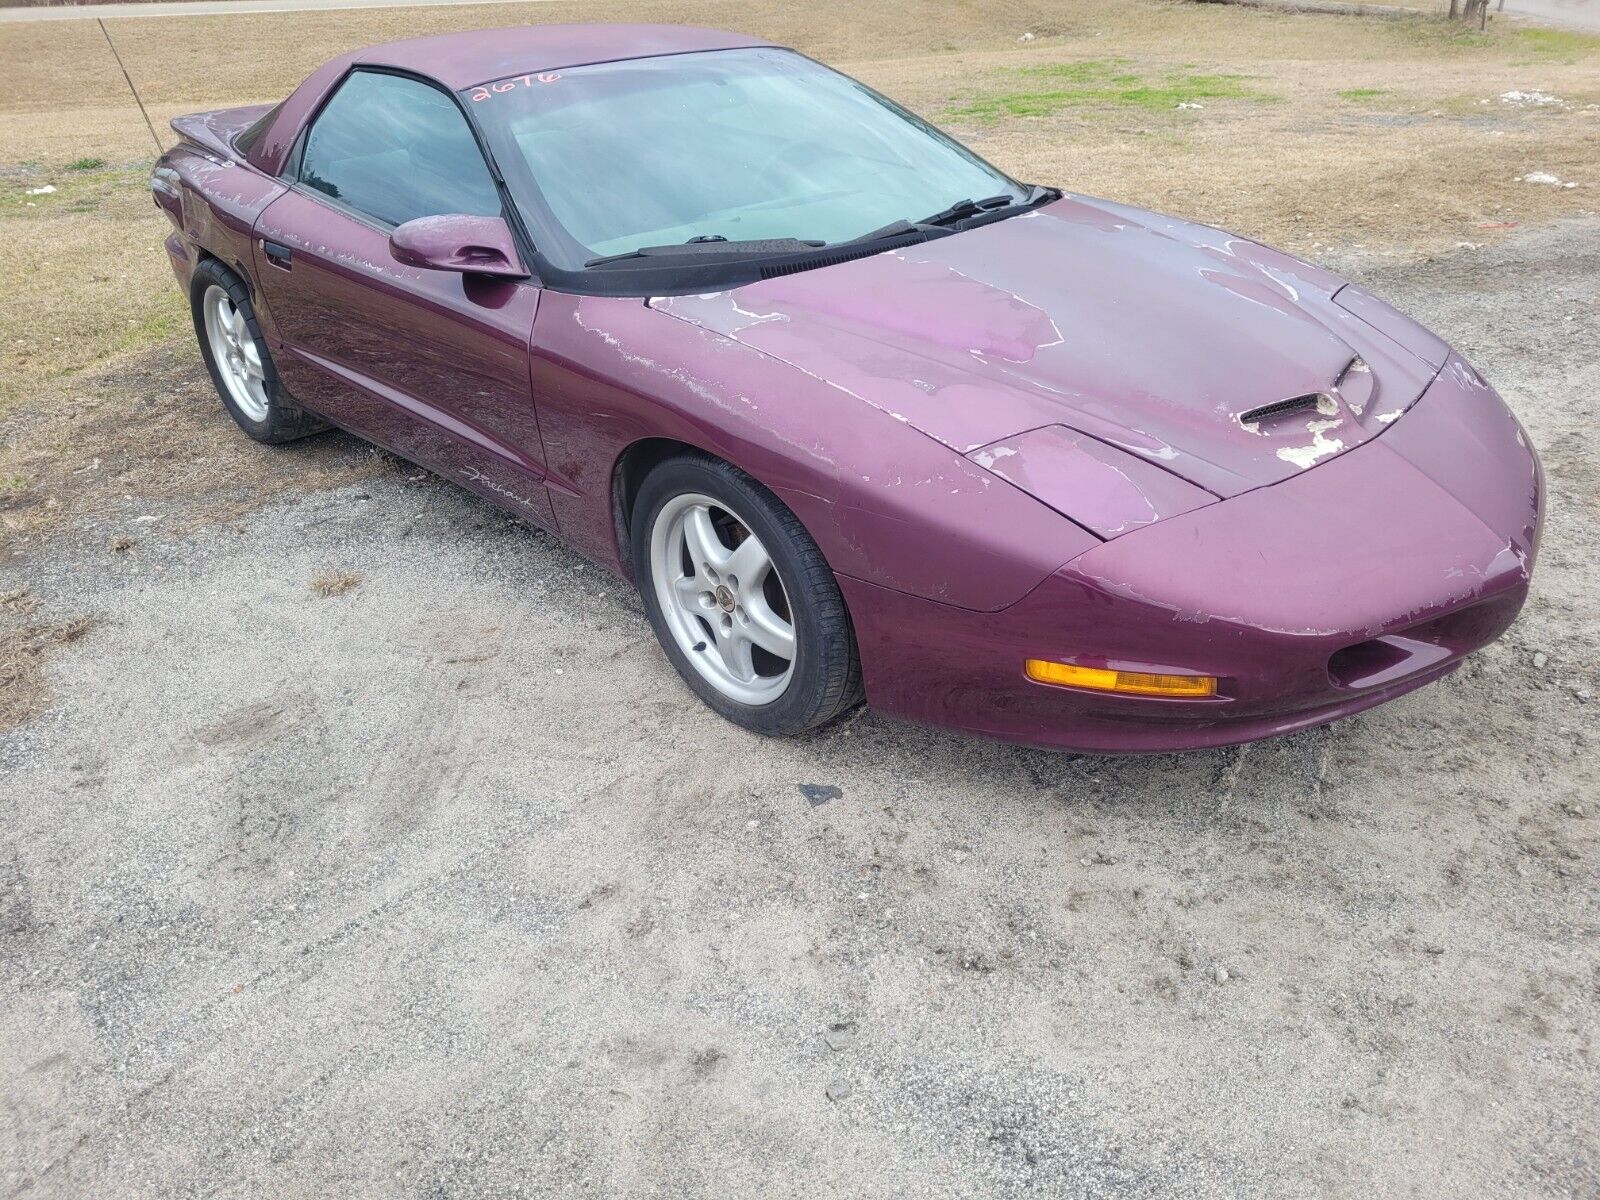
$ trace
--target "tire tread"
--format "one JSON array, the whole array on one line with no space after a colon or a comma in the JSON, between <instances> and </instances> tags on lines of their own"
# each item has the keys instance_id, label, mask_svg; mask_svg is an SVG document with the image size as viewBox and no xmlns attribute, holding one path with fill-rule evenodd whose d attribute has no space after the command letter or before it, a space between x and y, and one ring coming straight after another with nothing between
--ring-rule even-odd
<instances>
[{"instance_id":1,"label":"tire tread","mask_svg":"<svg viewBox=\"0 0 1600 1200\"><path fill-rule=\"evenodd\" d=\"M331 429L330 423L298 404L283 385L266 345L257 320L249 287L240 276L215 258L206 258L196 267L191 284L191 310L202 356L225 410L249 437L264 444L283 444ZM263 364L268 402L267 419L262 422L252 422L237 410L215 362L206 333L202 303L206 290L213 284L220 286L245 316L247 328L254 339Z\"/></svg>"},{"instance_id":2,"label":"tire tread","mask_svg":"<svg viewBox=\"0 0 1600 1200\"><path fill-rule=\"evenodd\" d=\"M766 519L775 525L799 564L799 579L787 571L784 581L791 592L790 604L807 603L819 627L819 648L822 686L807 693L803 706L775 725L748 718L737 705L711 690L692 669L679 668L679 673L708 704L731 720L757 732L791 736L818 729L834 721L864 701L864 689L859 653L853 626L832 569L802 522L775 494L739 468L704 452L686 452L661 461L641 485L630 532L633 541L636 582L654 625L656 610L648 563L648 527L659 505L641 503L650 495L652 482L686 466L707 471L741 502L759 507ZM667 646L669 638L661 638L676 666L675 647Z\"/></svg>"}]
</instances>

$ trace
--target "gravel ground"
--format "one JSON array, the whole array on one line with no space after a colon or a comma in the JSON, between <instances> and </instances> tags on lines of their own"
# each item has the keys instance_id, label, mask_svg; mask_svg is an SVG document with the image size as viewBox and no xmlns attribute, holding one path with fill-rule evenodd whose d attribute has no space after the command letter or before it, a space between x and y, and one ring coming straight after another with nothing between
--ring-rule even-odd
<instances>
[{"instance_id":1,"label":"gravel ground","mask_svg":"<svg viewBox=\"0 0 1600 1200\"><path fill-rule=\"evenodd\" d=\"M866 713L803 743L765 743L711 717L670 674L627 587L463 492L412 471L277 503L233 523L188 531L183 501L134 501L0 569L0 591L29 584L54 615L91 614L98 625L48 661L54 708L0 740L0 1192L6 1195L1151 1196L1593 1196L1600 1192L1600 1083L1596 1074L1597 594L1600 220L1589 218L1423 263L1361 257L1336 263L1454 339L1511 400L1544 453L1552 499L1535 594L1518 626L1447 682L1331 728L1238 750L1117 761L1032 752L923 731Z\"/></svg>"}]
</instances>

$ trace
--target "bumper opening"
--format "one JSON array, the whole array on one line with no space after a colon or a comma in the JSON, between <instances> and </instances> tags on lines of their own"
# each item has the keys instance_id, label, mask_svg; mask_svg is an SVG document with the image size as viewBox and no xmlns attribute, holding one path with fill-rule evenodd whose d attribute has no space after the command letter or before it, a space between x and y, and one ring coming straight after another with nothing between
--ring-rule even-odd
<instances>
[{"instance_id":1,"label":"bumper opening","mask_svg":"<svg viewBox=\"0 0 1600 1200\"><path fill-rule=\"evenodd\" d=\"M1473 605L1444 614L1400 632L1371 639L1337 650L1328 660L1328 674L1333 685L1349 690L1362 690L1389 685L1480 648L1503 631L1515 614L1517 604L1509 607L1499 599Z\"/></svg>"}]
</instances>

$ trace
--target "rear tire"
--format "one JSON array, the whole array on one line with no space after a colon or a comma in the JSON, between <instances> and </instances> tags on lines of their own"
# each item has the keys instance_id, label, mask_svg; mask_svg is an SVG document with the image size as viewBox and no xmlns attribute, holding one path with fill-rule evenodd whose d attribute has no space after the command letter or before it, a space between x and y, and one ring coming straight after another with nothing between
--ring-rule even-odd
<instances>
[{"instance_id":1,"label":"rear tire","mask_svg":"<svg viewBox=\"0 0 1600 1200\"><path fill-rule=\"evenodd\" d=\"M768 490L736 468L709 455L687 454L661 462L644 480L633 507L630 537L636 580L648 617L666 654L686 683L712 709L741 727L764 735L793 736L821 727L861 703L863 693L858 652L849 616L831 569L798 518Z\"/></svg>"},{"instance_id":2,"label":"rear tire","mask_svg":"<svg viewBox=\"0 0 1600 1200\"><path fill-rule=\"evenodd\" d=\"M246 434L260 442L277 445L329 429L328 423L296 404L282 385L260 331L245 282L217 260L207 258L196 267L191 285L191 304L196 333L206 366L226 411Z\"/></svg>"}]
</instances>

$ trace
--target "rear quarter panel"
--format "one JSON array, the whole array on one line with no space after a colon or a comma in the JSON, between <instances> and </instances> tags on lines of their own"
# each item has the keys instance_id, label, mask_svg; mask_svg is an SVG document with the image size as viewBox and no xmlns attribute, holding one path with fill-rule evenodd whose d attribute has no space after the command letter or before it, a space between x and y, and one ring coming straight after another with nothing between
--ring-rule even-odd
<instances>
[{"instance_id":1,"label":"rear quarter panel","mask_svg":"<svg viewBox=\"0 0 1600 1200\"><path fill-rule=\"evenodd\" d=\"M161 156L152 185L157 206L167 213L175 226L165 245L180 285L187 293L194 268L204 253L216 257L250 285L259 321L272 332L271 318L254 289L253 227L263 209L286 190L280 182L208 148L184 141Z\"/></svg>"}]
</instances>

